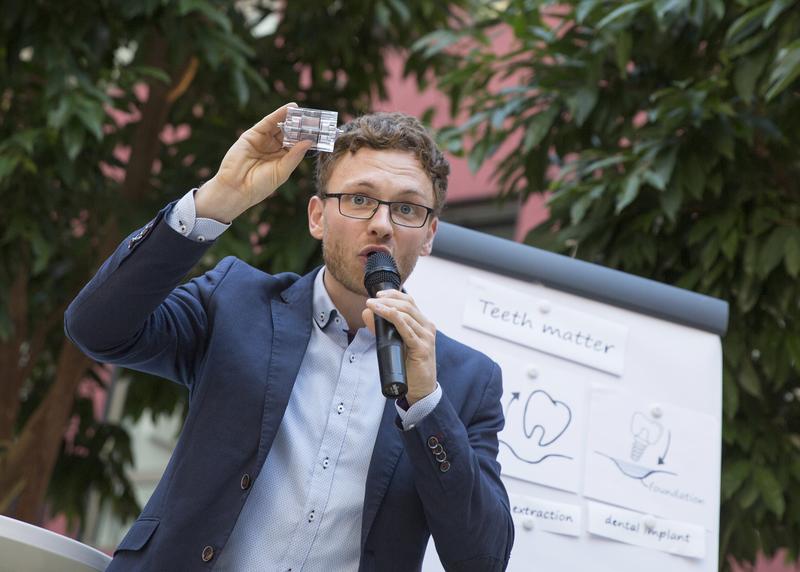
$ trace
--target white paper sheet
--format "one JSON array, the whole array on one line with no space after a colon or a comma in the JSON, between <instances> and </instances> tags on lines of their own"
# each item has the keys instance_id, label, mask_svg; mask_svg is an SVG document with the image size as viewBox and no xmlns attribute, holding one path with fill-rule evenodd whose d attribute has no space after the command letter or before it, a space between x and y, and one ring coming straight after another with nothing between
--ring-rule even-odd
<instances>
[{"instance_id":1,"label":"white paper sheet","mask_svg":"<svg viewBox=\"0 0 800 572\"><path fill-rule=\"evenodd\" d=\"M504 388L502 401L506 422L504 429L499 435L499 459L503 473L521 479L573 492L580 491L582 444L587 415L587 384L571 377L562 370L534 359L526 360L504 355L495 357L503 370Z\"/></svg>"},{"instance_id":2,"label":"white paper sheet","mask_svg":"<svg viewBox=\"0 0 800 572\"><path fill-rule=\"evenodd\" d=\"M714 478L718 471L708 466L709 460L714 458L720 437L719 425L713 417L669 404L649 402L622 390L605 387L593 389L591 397L584 491L585 496L662 517L699 524L712 531L717 525L717 519Z\"/></svg>"},{"instance_id":3,"label":"white paper sheet","mask_svg":"<svg viewBox=\"0 0 800 572\"><path fill-rule=\"evenodd\" d=\"M630 544L641 546L692 558L706 558L706 532L704 528L686 523L663 519L599 503L588 502L588 531L593 534Z\"/></svg>"},{"instance_id":4,"label":"white paper sheet","mask_svg":"<svg viewBox=\"0 0 800 572\"><path fill-rule=\"evenodd\" d=\"M521 527L525 530L539 530L573 536L579 536L581 532L581 507L573 504L560 503L529 496L511 494L509 497L511 505L511 515L516 525Z\"/></svg>"},{"instance_id":5,"label":"white paper sheet","mask_svg":"<svg viewBox=\"0 0 800 572\"><path fill-rule=\"evenodd\" d=\"M469 280L462 325L505 339L617 375L623 375L628 328L620 324L563 306L554 304L545 298L537 298L473 277Z\"/></svg>"}]
</instances>

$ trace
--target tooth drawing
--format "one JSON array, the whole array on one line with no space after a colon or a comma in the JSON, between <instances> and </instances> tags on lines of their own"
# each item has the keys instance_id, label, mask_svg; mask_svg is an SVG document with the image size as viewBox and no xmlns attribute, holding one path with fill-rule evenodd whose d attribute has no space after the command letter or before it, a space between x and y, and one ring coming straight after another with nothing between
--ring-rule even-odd
<instances>
[{"instance_id":1,"label":"tooth drawing","mask_svg":"<svg viewBox=\"0 0 800 572\"><path fill-rule=\"evenodd\" d=\"M564 433L571 422L572 416L571 410L564 402L555 400L546 392L542 390L536 390L531 393L526 403L523 418L523 428L525 436L530 440L538 428L538 445L544 447L551 445Z\"/></svg>"},{"instance_id":2,"label":"tooth drawing","mask_svg":"<svg viewBox=\"0 0 800 572\"><path fill-rule=\"evenodd\" d=\"M527 398L522 415L522 433L526 439L525 444L532 440L532 444L521 447L517 441L519 451L510 443L501 438L498 443L507 447L511 453L520 461L530 464L538 464L546 459L557 458L573 460L571 456L558 453L551 453L543 454L540 448L549 446L559 439L569 426L572 420L572 413L570 407L564 402L553 399L545 390L535 390ZM514 392L507 407L506 416L509 417L512 404L519 399L519 392Z\"/></svg>"},{"instance_id":3,"label":"tooth drawing","mask_svg":"<svg viewBox=\"0 0 800 572\"><path fill-rule=\"evenodd\" d=\"M654 444L660 440L663 432L663 428L661 424L651 419L641 412L635 412L631 419L631 426L630 430L633 437L633 441L630 458L634 461L638 463L647 447Z\"/></svg>"},{"instance_id":4,"label":"tooth drawing","mask_svg":"<svg viewBox=\"0 0 800 572\"><path fill-rule=\"evenodd\" d=\"M668 435L666 448L662 454L658 456L658 468L654 469L644 465L638 465L647 447L656 444L662 439L664 432L664 426L642 412L637 411L631 416L630 431L633 436L633 442L631 447L630 458L633 463L623 459L616 458L600 451L594 450L595 453L610 460L623 475L632 479L639 480L644 484L646 479L652 475L659 474L677 476L676 472L665 470L660 467L665 464L665 458L671 442L671 431Z\"/></svg>"}]
</instances>

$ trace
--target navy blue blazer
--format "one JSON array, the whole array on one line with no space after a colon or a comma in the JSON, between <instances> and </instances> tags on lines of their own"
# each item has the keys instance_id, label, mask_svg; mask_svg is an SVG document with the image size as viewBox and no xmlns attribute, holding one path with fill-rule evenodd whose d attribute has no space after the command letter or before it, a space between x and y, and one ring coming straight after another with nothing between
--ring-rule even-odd
<instances>
[{"instance_id":1,"label":"navy blue blazer","mask_svg":"<svg viewBox=\"0 0 800 572\"><path fill-rule=\"evenodd\" d=\"M295 274L268 275L233 257L224 258L213 270L178 287L181 281L211 245L188 240L171 229L164 220L165 208L147 225L127 238L70 305L65 316L65 332L91 358L151 373L184 385L189 391L189 410L180 438L156 490L117 549L108 571L137 570L157 571L212 570L231 533L253 481L257 478L280 424L311 333L312 294L315 271L302 277ZM392 400L387 400L367 476L362 523L360 571L419 571L430 534L446 570L480 571L505 570L514 539L507 494L500 478L497 434L505 424L500 401L502 386L500 368L486 356L437 332L437 379L444 393L435 410L413 429L403 432ZM449 466L438 461L431 450L432 437L443 446Z\"/></svg>"}]
</instances>

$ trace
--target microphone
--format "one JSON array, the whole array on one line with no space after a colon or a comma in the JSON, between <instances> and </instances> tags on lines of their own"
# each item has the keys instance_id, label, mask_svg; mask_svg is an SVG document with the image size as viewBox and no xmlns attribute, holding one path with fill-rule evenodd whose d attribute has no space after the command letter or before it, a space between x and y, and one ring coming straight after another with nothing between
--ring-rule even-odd
<instances>
[{"instance_id":1,"label":"microphone","mask_svg":"<svg viewBox=\"0 0 800 572\"><path fill-rule=\"evenodd\" d=\"M374 317L375 321L376 345L382 393L386 398L402 398L407 392L405 361L405 350L402 338L394 325L376 314ZM365 270L364 285L371 298L375 297L378 291L390 289L399 290L401 282L398 270L395 262L391 255L385 252L379 251L368 254Z\"/></svg>"}]
</instances>

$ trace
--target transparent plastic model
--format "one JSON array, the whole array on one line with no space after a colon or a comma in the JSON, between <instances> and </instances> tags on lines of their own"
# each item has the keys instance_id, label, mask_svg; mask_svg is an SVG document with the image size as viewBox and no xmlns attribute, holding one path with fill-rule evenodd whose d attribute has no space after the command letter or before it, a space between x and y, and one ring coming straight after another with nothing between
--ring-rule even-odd
<instances>
[{"instance_id":1,"label":"transparent plastic model","mask_svg":"<svg viewBox=\"0 0 800 572\"><path fill-rule=\"evenodd\" d=\"M343 131L337 127L338 112L333 111L296 107L290 107L287 112L286 120L278 124L283 131L283 147L291 147L300 141L309 140L314 142L310 149L319 151L332 152L337 135Z\"/></svg>"}]
</instances>

